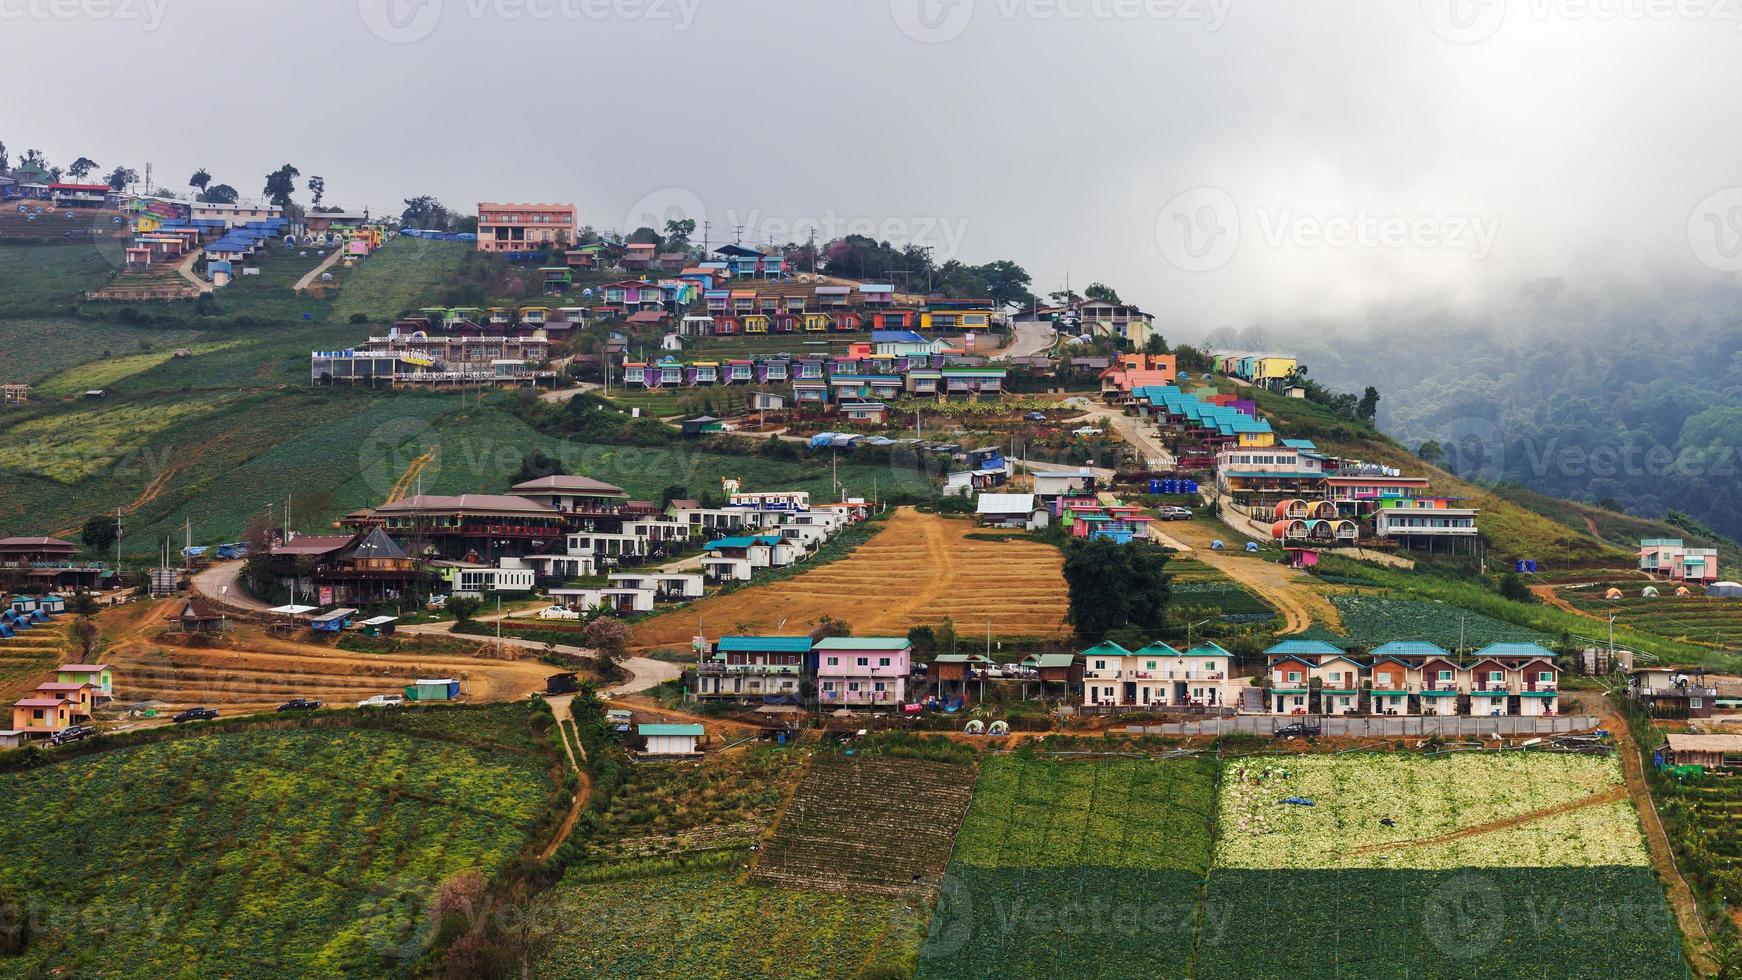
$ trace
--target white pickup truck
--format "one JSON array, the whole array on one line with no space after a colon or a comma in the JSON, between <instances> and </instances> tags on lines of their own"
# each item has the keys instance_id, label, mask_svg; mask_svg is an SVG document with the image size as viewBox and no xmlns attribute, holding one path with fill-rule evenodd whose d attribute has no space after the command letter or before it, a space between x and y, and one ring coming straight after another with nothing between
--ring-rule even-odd
<instances>
[{"instance_id":1,"label":"white pickup truck","mask_svg":"<svg viewBox=\"0 0 1742 980\"><path fill-rule=\"evenodd\" d=\"M384 695L375 695L357 703L358 708L373 707L396 707L405 705L405 696L398 694L386 694Z\"/></svg>"}]
</instances>

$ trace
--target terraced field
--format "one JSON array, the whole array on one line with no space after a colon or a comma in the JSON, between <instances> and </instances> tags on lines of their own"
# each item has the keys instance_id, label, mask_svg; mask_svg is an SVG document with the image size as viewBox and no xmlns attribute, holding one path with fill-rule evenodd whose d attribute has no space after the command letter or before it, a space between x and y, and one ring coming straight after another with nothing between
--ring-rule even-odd
<instances>
[{"instance_id":1,"label":"terraced field","mask_svg":"<svg viewBox=\"0 0 1742 980\"><path fill-rule=\"evenodd\" d=\"M50 680L46 673L63 661L63 655L71 649L67 635L74 618L63 616L28 630L21 630L12 638L0 638L0 704L10 698L21 697L45 680Z\"/></svg>"},{"instance_id":2,"label":"terraced field","mask_svg":"<svg viewBox=\"0 0 1742 980\"><path fill-rule=\"evenodd\" d=\"M762 850L749 878L758 884L785 885L837 892L927 896L939 883L960 823L974 789L973 769L945 763L900 758L872 759L824 755L815 760L787 806L773 836Z\"/></svg>"},{"instance_id":3,"label":"terraced field","mask_svg":"<svg viewBox=\"0 0 1742 980\"><path fill-rule=\"evenodd\" d=\"M1675 595L1677 584L1643 578L1610 575L1599 582L1587 577L1581 582L1555 588L1554 595L1578 610L1605 620L1612 611L1619 625L1666 637L1728 650L1742 628L1742 598L1706 596L1701 586L1690 587L1688 596ZM1611 587L1622 591L1620 599L1604 598ZM1641 595L1647 586L1658 591L1656 596Z\"/></svg>"},{"instance_id":4,"label":"terraced field","mask_svg":"<svg viewBox=\"0 0 1742 980\"><path fill-rule=\"evenodd\" d=\"M1027 541L970 540L971 524L903 509L890 519L887 527L848 557L769 585L748 587L688 606L681 612L647 620L636 627L635 646L640 649L688 645L699 614L708 622L772 631L778 622L807 623L826 615L846 619L858 635L902 635L913 626L938 624L947 617L964 633L985 631L988 623L998 636L1063 636L1069 631L1061 619L1069 596L1062 574L1063 555L1052 547Z\"/></svg>"}]
</instances>

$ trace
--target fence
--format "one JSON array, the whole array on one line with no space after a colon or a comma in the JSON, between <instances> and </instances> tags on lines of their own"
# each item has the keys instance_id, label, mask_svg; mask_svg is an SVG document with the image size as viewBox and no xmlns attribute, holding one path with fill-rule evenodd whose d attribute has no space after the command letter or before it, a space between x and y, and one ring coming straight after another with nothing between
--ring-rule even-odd
<instances>
[{"instance_id":1,"label":"fence","mask_svg":"<svg viewBox=\"0 0 1742 980\"><path fill-rule=\"evenodd\" d=\"M1283 716L1258 716L1244 715L1233 718L1143 726L1126 726L1126 733L1131 735L1210 736L1232 733L1270 735L1283 726L1299 723L1318 725L1325 736L1389 738L1439 736L1461 737L1551 735L1583 731L1597 727L1598 719L1594 716Z\"/></svg>"}]
</instances>

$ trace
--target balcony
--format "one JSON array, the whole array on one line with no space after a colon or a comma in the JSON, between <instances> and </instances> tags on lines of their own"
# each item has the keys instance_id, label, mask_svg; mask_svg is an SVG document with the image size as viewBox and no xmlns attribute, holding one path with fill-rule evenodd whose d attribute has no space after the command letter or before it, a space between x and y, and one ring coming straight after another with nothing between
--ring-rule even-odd
<instances>
[{"instance_id":1,"label":"balcony","mask_svg":"<svg viewBox=\"0 0 1742 980\"><path fill-rule=\"evenodd\" d=\"M721 674L731 676L761 675L766 676L796 676L800 674L801 668L797 665L743 664L726 664L713 661L707 661L698 666L698 672L702 674Z\"/></svg>"}]
</instances>

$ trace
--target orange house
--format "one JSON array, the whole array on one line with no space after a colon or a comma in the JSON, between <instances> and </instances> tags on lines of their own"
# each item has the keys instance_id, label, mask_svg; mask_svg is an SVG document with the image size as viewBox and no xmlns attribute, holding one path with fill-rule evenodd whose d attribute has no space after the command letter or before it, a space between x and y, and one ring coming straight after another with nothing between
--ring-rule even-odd
<instances>
[{"instance_id":1,"label":"orange house","mask_svg":"<svg viewBox=\"0 0 1742 980\"><path fill-rule=\"evenodd\" d=\"M54 697L31 697L13 703L11 728L28 736L53 734L73 725L73 703Z\"/></svg>"},{"instance_id":2,"label":"orange house","mask_svg":"<svg viewBox=\"0 0 1742 980\"><path fill-rule=\"evenodd\" d=\"M95 689L89 683L66 682L54 681L37 685L33 698L56 698L70 702L72 706L72 716L89 719L95 695Z\"/></svg>"}]
</instances>

